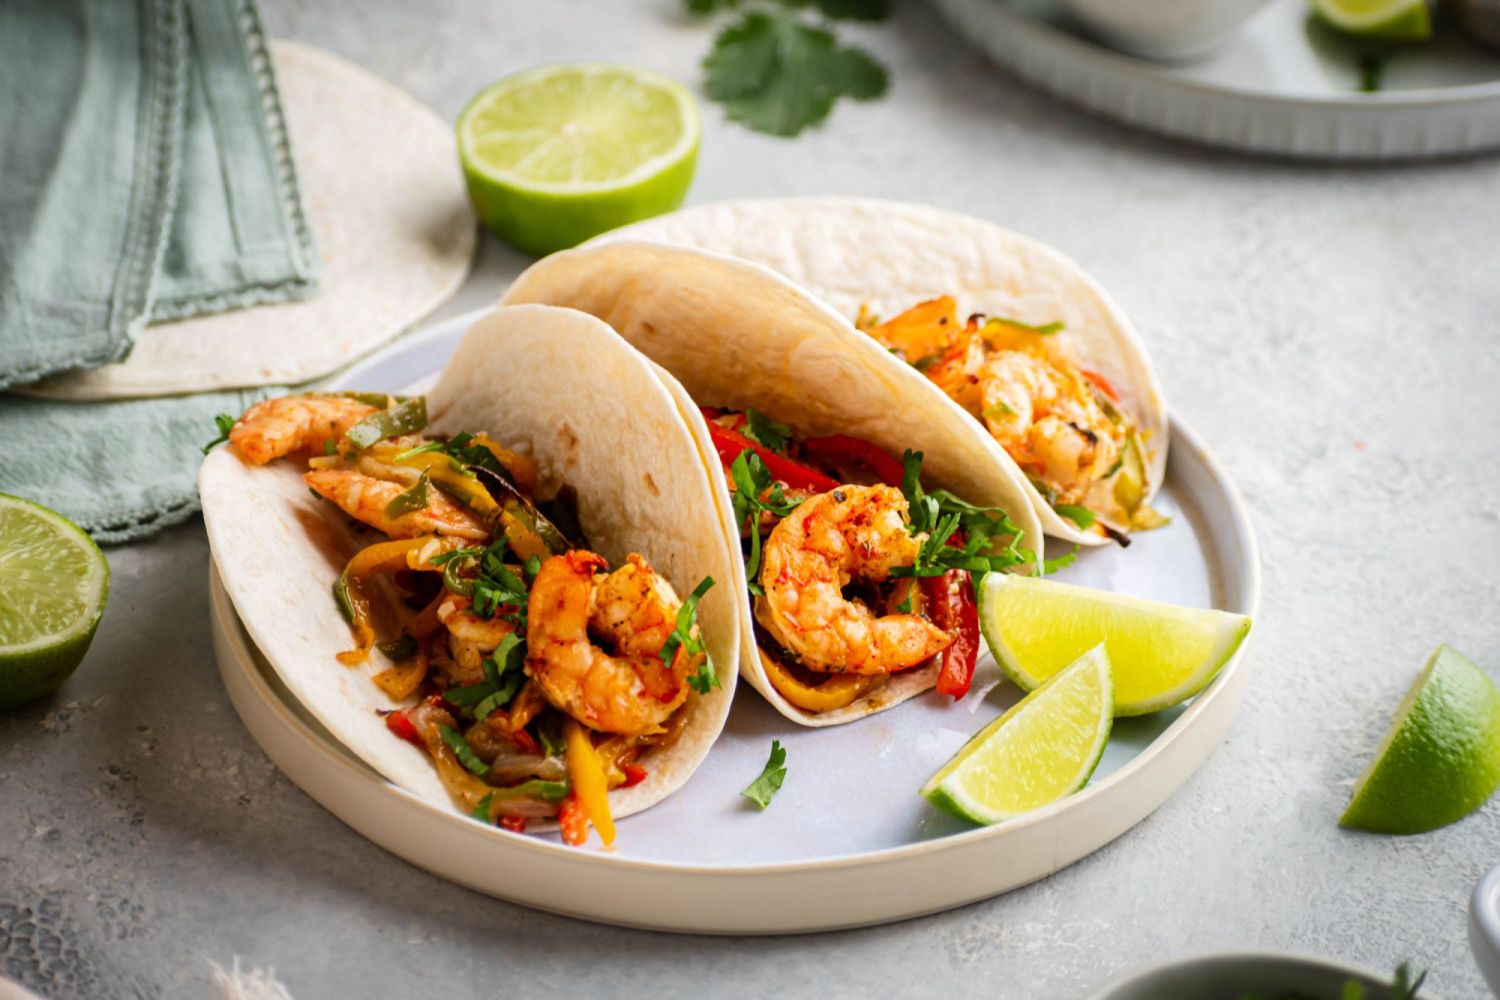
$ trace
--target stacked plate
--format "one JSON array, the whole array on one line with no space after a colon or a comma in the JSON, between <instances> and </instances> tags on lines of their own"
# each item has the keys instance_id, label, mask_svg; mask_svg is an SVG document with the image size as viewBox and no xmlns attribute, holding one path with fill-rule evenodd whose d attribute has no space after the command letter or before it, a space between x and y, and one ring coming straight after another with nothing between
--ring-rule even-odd
<instances>
[{"instance_id":1,"label":"stacked plate","mask_svg":"<svg viewBox=\"0 0 1500 1000\"><path fill-rule=\"evenodd\" d=\"M1018 697L1008 684L956 707L925 697L853 724L823 730L792 727L747 686L739 692L728 725L704 764L683 789L647 811L621 821L616 851L565 847L553 836L519 835L479 823L448 807L424 800L386 781L344 748L295 701L247 636L214 569L210 575L216 654L227 691L249 730L275 763L303 789L355 830L399 856L453 882L528 905L613 923L699 933L791 933L881 923L962 905L1039 879L1102 847L1145 817L1175 791L1222 740L1241 702L1247 678L1242 649L1208 688L1186 705L1147 717L1119 720L1101 765L1083 791L1015 821L977 830L936 811L917 795L918 787L973 733ZM1250 523L1230 482L1189 429L1174 421L1169 475L1156 507L1173 518L1168 527L1137 537L1127 554L1115 546L1086 552L1059 576L1067 581L1185 604L1254 615L1259 597L1258 560ZM375 355L340 378L341 387L392 392L421 388L444 364L473 317L457 317ZM773 805L763 813L738 793L763 767L772 737L787 747L789 774ZM1001 677L986 659L975 685Z\"/></svg>"}]
</instances>

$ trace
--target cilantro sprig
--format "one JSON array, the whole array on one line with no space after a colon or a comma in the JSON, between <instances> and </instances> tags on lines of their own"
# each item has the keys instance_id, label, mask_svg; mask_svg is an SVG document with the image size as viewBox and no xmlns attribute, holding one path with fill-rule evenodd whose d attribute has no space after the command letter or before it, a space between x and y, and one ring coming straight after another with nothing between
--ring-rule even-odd
<instances>
[{"instance_id":1,"label":"cilantro sprig","mask_svg":"<svg viewBox=\"0 0 1500 1000\"><path fill-rule=\"evenodd\" d=\"M884 96L889 81L884 67L861 48L841 44L829 24L835 20L879 21L889 15L889 0L683 0L688 11L699 16L739 10L739 17L720 31L703 63L706 92L711 99L724 105L729 118L764 134L791 137L824 120L840 98L868 101ZM811 7L817 14L811 19L801 12Z\"/></svg>"},{"instance_id":2,"label":"cilantro sprig","mask_svg":"<svg viewBox=\"0 0 1500 1000\"><path fill-rule=\"evenodd\" d=\"M792 435L791 428L787 425L776 421L752 408L748 408L744 413L747 419L743 431L745 436L773 452L784 454Z\"/></svg>"},{"instance_id":3,"label":"cilantro sprig","mask_svg":"<svg viewBox=\"0 0 1500 1000\"><path fill-rule=\"evenodd\" d=\"M497 615L524 629L530 587L541 567L541 560L535 555L529 558L519 574L504 562L509 543L502 537L485 548L467 547L434 556L430 563L443 567L443 583L450 592L471 598L473 613L484 618L496 617L501 606L511 606L516 610ZM460 571L472 564L478 568L477 576L469 577L460 575Z\"/></svg>"},{"instance_id":4,"label":"cilantro sprig","mask_svg":"<svg viewBox=\"0 0 1500 1000\"><path fill-rule=\"evenodd\" d=\"M706 695L720 684L710 656L706 652L702 637L694 631L697 608L702 598L716 584L712 577L705 577L682 604L676 617L674 630L668 636L659 653L662 662L670 667L678 649L682 648L689 657L703 654L704 658L698 669L686 679L689 686L700 695Z\"/></svg>"},{"instance_id":5,"label":"cilantro sprig","mask_svg":"<svg viewBox=\"0 0 1500 1000\"><path fill-rule=\"evenodd\" d=\"M747 449L739 454L731 465L730 475L735 487L733 498L733 509L736 525L748 533L751 549L745 561L748 590L758 597L764 593L757 580L761 563L762 543L760 531L761 514L765 511L777 517L784 517L797 507L801 501L787 500L780 484L774 480L761 458L753 450Z\"/></svg>"},{"instance_id":6,"label":"cilantro sprig","mask_svg":"<svg viewBox=\"0 0 1500 1000\"><path fill-rule=\"evenodd\" d=\"M768 807L773 797L782 786L787 772L786 763L786 752L778 740L773 740L768 761L759 776L740 793L758 805L762 811Z\"/></svg>"},{"instance_id":7,"label":"cilantro sprig","mask_svg":"<svg viewBox=\"0 0 1500 1000\"><path fill-rule=\"evenodd\" d=\"M516 633L512 632L504 637L492 655L482 660L484 680L476 684L448 689L443 695L446 700L461 708L472 708L475 721L481 721L497 710L506 707L525 683L524 665L526 649L525 644Z\"/></svg>"},{"instance_id":8,"label":"cilantro sprig","mask_svg":"<svg viewBox=\"0 0 1500 1000\"><path fill-rule=\"evenodd\" d=\"M202 453L206 455L216 446L227 441L230 433L236 422L234 417L226 413L219 413L213 418L219 435L202 447Z\"/></svg>"},{"instance_id":9,"label":"cilantro sprig","mask_svg":"<svg viewBox=\"0 0 1500 1000\"><path fill-rule=\"evenodd\" d=\"M927 535L912 566L892 569L892 577L919 577L937 576L954 569L981 574L1032 562L1034 555L1022 545L1024 533L1001 508L972 505L943 489L926 492L919 481L923 453L908 450L903 453L903 474L902 491L908 501L911 533ZM950 540L961 531L963 545L951 545Z\"/></svg>"}]
</instances>

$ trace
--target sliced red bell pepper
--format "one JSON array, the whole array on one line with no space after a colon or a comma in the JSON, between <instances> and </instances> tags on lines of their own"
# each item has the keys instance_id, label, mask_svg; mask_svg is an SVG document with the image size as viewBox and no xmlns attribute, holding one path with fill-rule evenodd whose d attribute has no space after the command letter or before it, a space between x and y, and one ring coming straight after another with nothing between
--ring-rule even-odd
<instances>
[{"instance_id":1,"label":"sliced red bell pepper","mask_svg":"<svg viewBox=\"0 0 1500 1000\"><path fill-rule=\"evenodd\" d=\"M535 738L524 728L519 728L509 735L511 739L522 752L530 754L537 754L541 753L541 747Z\"/></svg>"},{"instance_id":2,"label":"sliced red bell pepper","mask_svg":"<svg viewBox=\"0 0 1500 1000\"><path fill-rule=\"evenodd\" d=\"M525 833L527 824L527 817L521 816L507 815L500 817L499 824L504 829L517 833Z\"/></svg>"},{"instance_id":3,"label":"sliced red bell pepper","mask_svg":"<svg viewBox=\"0 0 1500 1000\"><path fill-rule=\"evenodd\" d=\"M646 779L648 772L644 767L634 763L626 763L621 766L621 770L624 775L625 779L621 787L632 787L639 784Z\"/></svg>"},{"instance_id":4,"label":"sliced red bell pepper","mask_svg":"<svg viewBox=\"0 0 1500 1000\"><path fill-rule=\"evenodd\" d=\"M713 444L723 466L727 470L743 451L750 449L761 458L772 478L792 489L821 493L831 491L839 485L837 481L812 468L771 451L737 431L709 420L708 426Z\"/></svg>"},{"instance_id":5,"label":"sliced red bell pepper","mask_svg":"<svg viewBox=\"0 0 1500 1000\"><path fill-rule=\"evenodd\" d=\"M935 625L953 635L953 643L941 654L942 662L936 686L938 692L959 699L967 693L972 683L979 649L980 635L975 599L968 572L960 570L950 570L940 576L921 578L920 583L928 612Z\"/></svg>"},{"instance_id":6,"label":"sliced red bell pepper","mask_svg":"<svg viewBox=\"0 0 1500 1000\"><path fill-rule=\"evenodd\" d=\"M904 475L904 466L902 461L871 442L843 434L835 434L825 436L805 438L800 443L802 456L814 461L834 465L855 464L865 469L883 483L899 488L902 484Z\"/></svg>"},{"instance_id":7,"label":"sliced red bell pepper","mask_svg":"<svg viewBox=\"0 0 1500 1000\"><path fill-rule=\"evenodd\" d=\"M404 710L398 710L388 713L385 717L387 728L396 736L413 744L419 748L425 749L425 744L415 725Z\"/></svg>"},{"instance_id":8,"label":"sliced red bell pepper","mask_svg":"<svg viewBox=\"0 0 1500 1000\"><path fill-rule=\"evenodd\" d=\"M588 817L576 793L570 792L562 801L559 807L558 818L562 840L572 846L580 846L587 841Z\"/></svg>"},{"instance_id":9,"label":"sliced red bell pepper","mask_svg":"<svg viewBox=\"0 0 1500 1000\"><path fill-rule=\"evenodd\" d=\"M1110 381L1103 375L1087 369L1080 369L1081 373L1092 382L1112 401L1116 403L1120 403L1120 397L1117 391Z\"/></svg>"}]
</instances>

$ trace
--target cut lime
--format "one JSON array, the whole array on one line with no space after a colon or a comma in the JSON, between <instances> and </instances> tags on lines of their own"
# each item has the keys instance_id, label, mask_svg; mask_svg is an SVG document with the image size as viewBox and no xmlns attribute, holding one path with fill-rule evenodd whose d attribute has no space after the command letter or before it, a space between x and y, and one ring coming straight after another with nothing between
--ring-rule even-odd
<instances>
[{"instance_id":1,"label":"cut lime","mask_svg":"<svg viewBox=\"0 0 1500 1000\"><path fill-rule=\"evenodd\" d=\"M1005 673L1026 691L1033 689L1094 646L1103 642L1113 665L1116 716L1140 715L1177 704L1201 690L1231 657L1250 630L1250 620L1244 616L1216 610L1185 608L1126 595L1011 574L988 573L980 587L979 620L986 642Z\"/></svg>"},{"instance_id":2,"label":"cut lime","mask_svg":"<svg viewBox=\"0 0 1500 1000\"><path fill-rule=\"evenodd\" d=\"M563 64L538 68L494 83L477 95L463 111L457 125L459 152L471 199L483 223L516 247L538 256L569 247L604 231L678 208L693 178L699 142L699 116L693 97L683 86L660 75L628 67L603 64Z\"/></svg>"},{"instance_id":3,"label":"cut lime","mask_svg":"<svg viewBox=\"0 0 1500 1000\"><path fill-rule=\"evenodd\" d=\"M936 806L959 817L983 824L992 824L1047 805L1082 788L1099 762L1111 731L1113 690L1110 660L1100 645L1047 681L978 733L926 783L920 793Z\"/></svg>"},{"instance_id":4,"label":"cut lime","mask_svg":"<svg viewBox=\"0 0 1500 1000\"><path fill-rule=\"evenodd\" d=\"M1500 690L1476 664L1448 646L1439 646L1400 705L1390 730L1371 764L1357 782L1351 802L1339 822L1343 826L1396 834L1421 833L1452 823L1482 805L1500 784Z\"/></svg>"},{"instance_id":5,"label":"cut lime","mask_svg":"<svg viewBox=\"0 0 1500 1000\"><path fill-rule=\"evenodd\" d=\"M110 575L107 561L90 537L69 520L37 504L0 493L0 709L35 700L56 690L84 658L105 605Z\"/></svg>"},{"instance_id":6,"label":"cut lime","mask_svg":"<svg viewBox=\"0 0 1500 1000\"><path fill-rule=\"evenodd\" d=\"M1432 17L1427 0L1312 0L1312 8L1323 21L1339 31L1368 39L1394 41L1424 41L1432 37Z\"/></svg>"}]
</instances>

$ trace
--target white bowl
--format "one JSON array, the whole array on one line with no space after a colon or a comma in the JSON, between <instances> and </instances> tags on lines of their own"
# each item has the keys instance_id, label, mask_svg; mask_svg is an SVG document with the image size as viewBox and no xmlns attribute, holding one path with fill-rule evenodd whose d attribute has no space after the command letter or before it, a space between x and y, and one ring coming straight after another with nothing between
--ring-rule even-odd
<instances>
[{"instance_id":1,"label":"white bowl","mask_svg":"<svg viewBox=\"0 0 1500 1000\"><path fill-rule=\"evenodd\" d=\"M1062 0L1062 6L1089 31L1110 46L1129 53L1153 59L1173 61L1204 55L1228 40L1246 19L1268 0Z\"/></svg>"},{"instance_id":2,"label":"white bowl","mask_svg":"<svg viewBox=\"0 0 1500 1000\"><path fill-rule=\"evenodd\" d=\"M1468 923L1470 944L1477 964L1494 994L1500 997L1500 867L1495 867L1480 881L1472 895Z\"/></svg>"},{"instance_id":3,"label":"white bowl","mask_svg":"<svg viewBox=\"0 0 1500 1000\"><path fill-rule=\"evenodd\" d=\"M1292 953L1263 951L1217 953L1166 962L1125 974L1089 996L1086 1000L1165 1000L1169 998L1191 998L1195 1000L1240 1000L1248 994L1279 996L1286 992L1318 997L1339 998L1344 984L1351 978L1367 988L1369 1000L1389 1000L1391 972L1377 972L1368 968ZM1438 1000L1425 987L1420 994L1421 1000Z\"/></svg>"}]
</instances>

